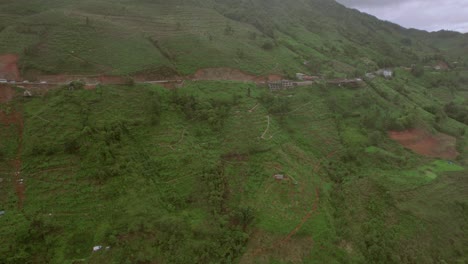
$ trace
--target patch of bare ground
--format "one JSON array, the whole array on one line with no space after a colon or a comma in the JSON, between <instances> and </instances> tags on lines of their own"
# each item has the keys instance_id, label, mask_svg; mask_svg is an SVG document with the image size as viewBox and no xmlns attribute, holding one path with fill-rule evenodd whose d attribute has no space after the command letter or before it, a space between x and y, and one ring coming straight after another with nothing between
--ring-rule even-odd
<instances>
[{"instance_id":1,"label":"patch of bare ground","mask_svg":"<svg viewBox=\"0 0 468 264\"><path fill-rule=\"evenodd\" d=\"M0 78L5 79L12 80L16 80L20 79L20 73L18 69L18 56L14 54L2 54L4 55L0 55Z\"/></svg>"},{"instance_id":2,"label":"patch of bare ground","mask_svg":"<svg viewBox=\"0 0 468 264\"><path fill-rule=\"evenodd\" d=\"M12 100L15 94L15 91L10 87L6 85L0 85L0 103L6 103Z\"/></svg>"},{"instance_id":3,"label":"patch of bare ground","mask_svg":"<svg viewBox=\"0 0 468 264\"><path fill-rule=\"evenodd\" d=\"M411 150L416 153L424 156L436 158L451 159L455 159L459 154L456 149L456 138L442 133L437 133L433 134L421 129L411 129L413 130L399 131L389 131L390 138L396 141L402 145L406 148Z\"/></svg>"}]
</instances>

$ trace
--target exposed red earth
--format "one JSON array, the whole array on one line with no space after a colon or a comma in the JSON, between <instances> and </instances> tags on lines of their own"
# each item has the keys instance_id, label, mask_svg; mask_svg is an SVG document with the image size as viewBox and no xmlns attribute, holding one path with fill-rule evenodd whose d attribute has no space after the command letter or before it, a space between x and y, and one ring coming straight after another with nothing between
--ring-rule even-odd
<instances>
[{"instance_id":1,"label":"exposed red earth","mask_svg":"<svg viewBox=\"0 0 468 264\"><path fill-rule=\"evenodd\" d=\"M20 73L18 69L18 63L17 65L18 60L18 56L13 54L3 54L5 55L0 55L0 79L16 80L20 79Z\"/></svg>"},{"instance_id":2,"label":"exposed red earth","mask_svg":"<svg viewBox=\"0 0 468 264\"><path fill-rule=\"evenodd\" d=\"M99 75L101 74L91 75L63 74L51 75L36 74L33 78L30 83L23 83L22 85L28 88L36 88L31 86L37 85L40 82L46 82L47 84L42 83L43 86L66 84L72 81L79 80L83 81L92 89L96 83L109 84L125 84L132 79L137 83L152 82L161 82L162 86L165 82L191 80L195 81L200 80L221 80L242 81L262 83L269 81L278 81L283 79L282 75L273 74L262 76L255 75L236 69L223 67L217 68L209 68L201 69L189 76L180 76L164 77L155 75L150 73L146 74L138 74L134 76L121 76ZM18 67L18 55L12 54L4 54L0 56L0 79L20 81L22 80Z\"/></svg>"},{"instance_id":3,"label":"exposed red earth","mask_svg":"<svg viewBox=\"0 0 468 264\"><path fill-rule=\"evenodd\" d=\"M428 132L421 129L410 129L412 130L400 131L389 131L390 138L398 142L405 147L413 151L418 154L429 157L448 159L455 159L459 154L456 149L456 138L445 134L439 133L432 134Z\"/></svg>"},{"instance_id":4,"label":"exposed red earth","mask_svg":"<svg viewBox=\"0 0 468 264\"><path fill-rule=\"evenodd\" d=\"M10 101L14 96L15 92L12 88L6 85L0 85L0 103L6 103Z\"/></svg>"}]
</instances>

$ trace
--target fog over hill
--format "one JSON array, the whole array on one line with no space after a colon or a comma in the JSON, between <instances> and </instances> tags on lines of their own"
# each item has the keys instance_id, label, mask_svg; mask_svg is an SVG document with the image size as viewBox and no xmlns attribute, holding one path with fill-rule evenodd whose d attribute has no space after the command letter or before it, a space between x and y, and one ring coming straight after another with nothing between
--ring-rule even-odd
<instances>
[{"instance_id":1,"label":"fog over hill","mask_svg":"<svg viewBox=\"0 0 468 264\"><path fill-rule=\"evenodd\" d=\"M468 32L468 2L464 0L450 0L446 1L432 0L409 0L387 1L359 0L336 0L345 5L376 16L381 19L391 21L405 27L431 31L447 30L456 31L464 33Z\"/></svg>"}]
</instances>

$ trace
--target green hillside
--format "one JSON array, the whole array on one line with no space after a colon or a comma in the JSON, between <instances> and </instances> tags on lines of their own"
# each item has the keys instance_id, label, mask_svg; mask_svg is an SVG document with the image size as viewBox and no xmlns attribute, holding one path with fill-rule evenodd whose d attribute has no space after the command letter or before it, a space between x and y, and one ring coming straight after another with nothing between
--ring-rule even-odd
<instances>
[{"instance_id":1,"label":"green hillside","mask_svg":"<svg viewBox=\"0 0 468 264\"><path fill-rule=\"evenodd\" d=\"M15 1L0 0L0 61L8 54L19 55L20 79L39 80L46 75L98 75L127 76L127 85L66 85L54 87L46 93L41 89L30 89L34 96L29 97L21 86L0 84L0 263L357 263L467 263L468 185L468 77L465 35L445 32L433 33L406 29L326 0L254 0L250 1L208 0L151 1L147 0L73 0ZM232 68L254 76L277 74L292 80L297 72L323 76L317 83L273 92L264 85L244 80L232 81L196 80L191 75L203 68ZM182 87L170 88L137 82L141 76L163 79L186 76ZM359 86L337 85L326 81L344 77L364 78ZM384 67L393 69L393 78L363 75ZM9 67L0 63L0 73ZM437 65L448 66L438 70L433 67Z\"/></svg>"},{"instance_id":2,"label":"green hillside","mask_svg":"<svg viewBox=\"0 0 468 264\"><path fill-rule=\"evenodd\" d=\"M232 67L256 74L276 73L293 74L298 71L310 71L314 73L349 74L373 69L379 66L396 66L417 64L427 56L437 55L457 57L464 56L462 61L466 61L466 53L462 50L455 54L446 48L438 49L432 45L462 45L467 41L449 41L453 44L442 44L434 38L434 43L425 40L432 35L405 30L396 25L379 21L373 17L346 8L334 2L317 0L288 2L282 1L181 1L124 1L108 0L86 1L45 1L35 2L21 0L17 1L1 1L0 6L0 53L17 53L21 58L21 70L24 75L42 73L52 74L63 73L103 73L114 75L155 72L188 75L201 68L214 67ZM310 62L306 68L304 61Z\"/></svg>"}]
</instances>

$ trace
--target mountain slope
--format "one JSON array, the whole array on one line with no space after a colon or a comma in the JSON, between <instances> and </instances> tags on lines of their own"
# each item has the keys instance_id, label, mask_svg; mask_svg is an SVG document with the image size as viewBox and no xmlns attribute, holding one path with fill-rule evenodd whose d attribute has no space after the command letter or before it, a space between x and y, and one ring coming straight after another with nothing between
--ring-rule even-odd
<instances>
[{"instance_id":1,"label":"mountain slope","mask_svg":"<svg viewBox=\"0 0 468 264\"><path fill-rule=\"evenodd\" d=\"M350 10L334 2L313 0L309 1L182 1L168 3L164 1L44 1L34 4L24 0L12 3L8 1L2 3L0 53L15 53L20 55L23 74L42 72L47 73L86 73L133 74L141 72L166 72L185 75L207 67L229 67L241 69L255 74L278 73L293 74L298 71L307 71L303 61L310 61L313 67L312 71L347 73L353 69L363 71L373 69L375 64L386 65L409 65L417 63L426 55L438 53L424 38L414 38L399 26L378 20L355 10ZM333 59L350 66L345 70L332 66Z\"/></svg>"},{"instance_id":2,"label":"mountain slope","mask_svg":"<svg viewBox=\"0 0 468 264\"><path fill-rule=\"evenodd\" d=\"M407 30L326 0L180 0L176 1L148 0L73 0L17 1L0 0L0 55L0 74L8 73L8 80L59 80L88 77L93 80L121 78L126 84L114 85L75 82L64 86L0 83L0 263L463 263L468 261L466 228L468 216L467 178L468 158L468 72L462 63L466 56L462 49L463 35L452 33L443 37L421 31ZM260 84L268 74L271 79L293 78L297 72L323 76L317 83L273 92ZM185 81L170 89L139 81L184 77ZM359 77L365 79L356 86L326 81L343 77ZM391 67L393 78L363 76L383 67ZM432 66L449 64L438 71ZM31 98L22 86L30 88Z\"/></svg>"}]
</instances>

